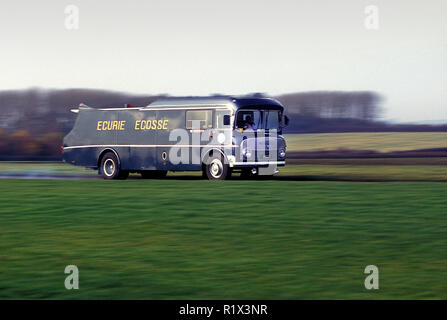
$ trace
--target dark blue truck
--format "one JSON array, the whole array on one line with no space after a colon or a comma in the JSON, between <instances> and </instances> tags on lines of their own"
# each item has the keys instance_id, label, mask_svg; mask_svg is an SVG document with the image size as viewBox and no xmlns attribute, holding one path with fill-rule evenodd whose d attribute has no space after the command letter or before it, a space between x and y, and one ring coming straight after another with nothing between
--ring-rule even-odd
<instances>
[{"instance_id":1,"label":"dark blue truck","mask_svg":"<svg viewBox=\"0 0 447 320\"><path fill-rule=\"evenodd\" d=\"M138 172L145 178L163 178L168 171L190 171L201 170L204 176L211 180L223 180L231 176L232 172L239 171L246 176L272 175L278 172L278 167L285 165L286 143L282 135L283 126L287 125L288 119L283 114L284 108L278 101L269 98L220 96L222 97L170 98L160 99L145 107L127 106L123 108L92 108L82 104L76 109L70 110L78 114L75 124L71 132L63 139L63 161L70 164L95 169L106 179L126 179L131 172Z\"/></svg>"}]
</instances>

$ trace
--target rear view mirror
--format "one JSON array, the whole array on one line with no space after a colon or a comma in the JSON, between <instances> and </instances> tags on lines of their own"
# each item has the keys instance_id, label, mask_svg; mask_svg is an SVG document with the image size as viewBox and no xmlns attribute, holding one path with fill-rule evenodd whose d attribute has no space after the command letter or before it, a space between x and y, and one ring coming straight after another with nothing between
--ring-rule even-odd
<instances>
[{"instance_id":1,"label":"rear view mirror","mask_svg":"<svg viewBox=\"0 0 447 320\"><path fill-rule=\"evenodd\" d=\"M288 126L289 122L289 119L285 114L284 118L284 122L285 126Z\"/></svg>"},{"instance_id":2,"label":"rear view mirror","mask_svg":"<svg viewBox=\"0 0 447 320\"><path fill-rule=\"evenodd\" d=\"M224 115L223 120L223 124L226 125L230 125L230 115Z\"/></svg>"}]
</instances>

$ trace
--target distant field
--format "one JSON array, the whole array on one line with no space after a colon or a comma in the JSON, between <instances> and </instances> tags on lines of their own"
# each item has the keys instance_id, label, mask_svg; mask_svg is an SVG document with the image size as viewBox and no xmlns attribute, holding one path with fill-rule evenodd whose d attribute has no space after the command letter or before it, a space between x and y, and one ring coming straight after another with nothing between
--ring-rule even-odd
<instances>
[{"instance_id":1,"label":"distant field","mask_svg":"<svg viewBox=\"0 0 447 320\"><path fill-rule=\"evenodd\" d=\"M91 180L16 180L2 179L0 186L0 299L93 299L115 299L119 298L152 299L405 299L429 298L446 299L447 259L445 250L447 241L446 190L444 183L368 183L281 181L238 181L216 182L193 180L113 181ZM372 292L364 289L364 267L371 264L378 265L380 272L380 289ZM80 289L69 291L64 288L64 267L70 264L78 265L80 272Z\"/></svg>"},{"instance_id":2,"label":"distant field","mask_svg":"<svg viewBox=\"0 0 447 320\"><path fill-rule=\"evenodd\" d=\"M329 150L343 149L360 150L375 150L381 152L399 151L408 150L436 148L447 148L447 132L434 133L432 132L405 132L401 133L397 132L382 132L380 133L351 133L307 134L293 134L285 135L288 147L288 151L306 151Z\"/></svg>"}]
</instances>

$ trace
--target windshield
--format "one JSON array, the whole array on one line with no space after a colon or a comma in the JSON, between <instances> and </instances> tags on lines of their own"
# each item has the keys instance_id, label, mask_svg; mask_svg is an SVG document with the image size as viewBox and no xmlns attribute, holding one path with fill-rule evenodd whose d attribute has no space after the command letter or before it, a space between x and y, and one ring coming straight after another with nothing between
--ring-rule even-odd
<instances>
[{"instance_id":1,"label":"windshield","mask_svg":"<svg viewBox=\"0 0 447 320\"><path fill-rule=\"evenodd\" d=\"M260 129L262 125L261 118L261 112L258 110L240 110L237 114L236 123L236 127L240 129L246 130L248 129L255 130Z\"/></svg>"},{"instance_id":2,"label":"windshield","mask_svg":"<svg viewBox=\"0 0 447 320\"><path fill-rule=\"evenodd\" d=\"M266 110L264 111L263 112L264 125L263 128L266 129L279 129L279 122L280 120L279 115L279 111L277 110Z\"/></svg>"},{"instance_id":3,"label":"windshield","mask_svg":"<svg viewBox=\"0 0 447 320\"><path fill-rule=\"evenodd\" d=\"M237 112L236 121L236 128L243 130L249 130L270 129L268 130L276 129L278 130L280 126L280 110L241 110Z\"/></svg>"}]
</instances>

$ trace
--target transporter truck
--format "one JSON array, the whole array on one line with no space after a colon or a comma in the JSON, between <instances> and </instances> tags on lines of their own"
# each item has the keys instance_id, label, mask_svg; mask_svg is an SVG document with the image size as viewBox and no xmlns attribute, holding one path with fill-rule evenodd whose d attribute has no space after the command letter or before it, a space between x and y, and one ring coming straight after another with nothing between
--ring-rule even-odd
<instances>
[{"instance_id":1,"label":"transporter truck","mask_svg":"<svg viewBox=\"0 0 447 320\"><path fill-rule=\"evenodd\" d=\"M284 108L278 101L269 98L220 96L209 97L163 98L143 107L135 107L127 104L122 108L93 108L83 104L72 110L77 116L73 129L64 137L62 149L64 163L95 169L105 179L126 179L130 173L140 173L143 178L164 178L168 171L202 171L203 177L212 180L223 180L229 178L233 172L239 172L244 176L254 178L260 176L273 175L278 172L278 168L285 165L286 155L286 143L281 131L288 123L288 117L283 115Z\"/></svg>"}]
</instances>

